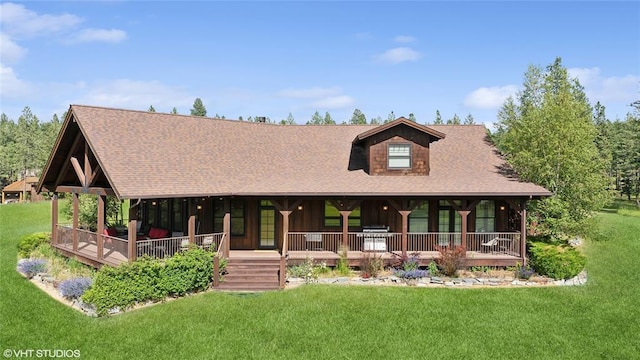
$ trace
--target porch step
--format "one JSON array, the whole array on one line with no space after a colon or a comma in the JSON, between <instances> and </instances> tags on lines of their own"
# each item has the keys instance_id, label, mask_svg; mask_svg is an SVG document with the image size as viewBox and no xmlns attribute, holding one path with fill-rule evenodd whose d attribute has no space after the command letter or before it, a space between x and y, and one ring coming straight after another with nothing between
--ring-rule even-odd
<instances>
[{"instance_id":1,"label":"porch step","mask_svg":"<svg viewBox=\"0 0 640 360\"><path fill-rule=\"evenodd\" d=\"M227 259L226 273L223 280L217 288L221 290L244 291L258 291L275 290L279 289L279 274L280 264L278 258L257 258L231 258Z\"/></svg>"}]
</instances>

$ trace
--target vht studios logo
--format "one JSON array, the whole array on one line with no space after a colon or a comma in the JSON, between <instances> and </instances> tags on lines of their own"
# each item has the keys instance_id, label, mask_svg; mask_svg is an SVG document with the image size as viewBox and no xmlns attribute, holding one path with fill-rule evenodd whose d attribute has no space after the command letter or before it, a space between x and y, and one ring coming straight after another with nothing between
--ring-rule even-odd
<instances>
[{"instance_id":1,"label":"vht studios logo","mask_svg":"<svg viewBox=\"0 0 640 360\"><path fill-rule=\"evenodd\" d=\"M76 349L75 350L69 349L6 349L2 352L5 358L29 358L33 357L38 358L80 358L80 350Z\"/></svg>"}]
</instances>

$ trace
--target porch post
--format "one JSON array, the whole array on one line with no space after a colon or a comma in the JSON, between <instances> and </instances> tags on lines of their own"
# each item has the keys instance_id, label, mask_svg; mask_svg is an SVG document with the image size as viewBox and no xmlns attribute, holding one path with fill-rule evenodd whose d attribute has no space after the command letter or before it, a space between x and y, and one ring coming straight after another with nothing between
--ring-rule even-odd
<instances>
[{"instance_id":1,"label":"porch post","mask_svg":"<svg viewBox=\"0 0 640 360\"><path fill-rule=\"evenodd\" d=\"M288 239L289 221L289 217L292 212L293 211L287 210L281 210L280 212L283 217L283 226L282 224L283 230L282 252L283 257L284 255L285 257L288 250Z\"/></svg>"},{"instance_id":2,"label":"porch post","mask_svg":"<svg viewBox=\"0 0 640 360\"><path fill-rule=\"evenodd\" d=\"M78 221L79 213L79 196L77 193L73 193L73 206L72 235L72 239L73 243L72 248L75 253L78 249L78 225L79 219Z\"/></svg>"},{"instance_id":3,"label":"porch post","mask_svg":"<svg viewBox=\"0 0 640 360\"><path fill-rule=\"evenodd\" d=\"M400 215L401 213L402 219L402 231L401 244L402 258L406 258L407 254L408 232L408 218L411 212L412 211L406 210L399 210Z\"/></svg>"},{"instance_id":4,"label":"porch post","mask_svg":"<svg viewBox=\"0 0 640 360\"><path fill-rule=\"evenodd\" d=\"M103 258L104 242L104 238L105 212L105 205L106 195L98 195L98 199L97 226L97 258L101 261Z\"/></svg>"},{"instance_id":5,"label":"porch post","mask_svg":"<svg viewBox=\"0 0 640 360\"><path fill-rule=\"evenodd\" d=\"M130 207L128 217L129 220L128 225L128 258L129 262L135 261L137 257L137 243L136 245L137 237L137 220L133 208Z\"/></svg>"},{"instance_id":6,"label":"porch post","mask_svg":"<svg viewBox=\"0 0 640 360\"><path fill-rule=\"evenodd\" d=\"M226 237L226 241L222 243L224 246L222 250L225 258L229 257L230 250L231 234L231 229L230 206L230 199L225 197L223 204L224 209L223 226L223 231Z\"/></svg>"},{"instance_id":7,"label":"porch post","mask_svg":"<svg viewBox=\"0 0 640 360\"><path fill-rule=\"evenodd\" d=\"M194 215L190 206L190 214L188 220L188 240L189 244L194 244L195 242L196 222L196 218L195 213Z\"/></svg>"},{"instance_id":8,"label":"porch post","mask_svg":"<svg viewBox=\"0 0 640 360\"><path fill-rule=\"evenodd\" d=\"M464 248L466 248L467 239L468 221L468 216L471 212L468 210L462 210L457 212L461 215L461 243Z\"/></svg>"},{"instance_id":9,"label":"porch post","mask_svg":"<svg viewBox=\"0 0 640 360\"><path fill-rule=\"evenodd\" d=\"M57 194L54 194L52 198L52 227L51 240L53 245L57 244L58 243L57 234L58 212L58 198Z\"/></svg>"},{"instance_id":10,"label":"porch post","mask_svg":"<svg viewBox=\"0 0 640 360\"><path fill-rule=\"evenodd\" d=\"M527 215L526 208L526 200L522 200L521 203L521 213L520 211L521 219L521 233L520 250L520 254L522 259L523 265L524 267L526 264L526 219Z\"/></svg>"},{"instance_id":11,"label":"porch post","mask_svg":"<svg viewBox=\"0 0 640 360\"><path fill-rule=\"evenodd\" d=\"M348 248L348 217L352 211L350 210L343 210L339 211L342 217L342 228L343 246L345 249Z\"/></svg>"}]
</instances>

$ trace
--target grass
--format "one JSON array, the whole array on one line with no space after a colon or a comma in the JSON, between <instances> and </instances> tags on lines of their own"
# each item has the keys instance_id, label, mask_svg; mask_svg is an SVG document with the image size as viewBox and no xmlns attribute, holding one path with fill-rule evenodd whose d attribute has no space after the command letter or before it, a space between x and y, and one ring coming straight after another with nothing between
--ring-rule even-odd
<instances>
[{"instance_id":1,"label":"grass","mask_svg":"<svg viewBox=\"0 0 640 360\"><path fill-rule=\"evenodd\" d=\"M586 286L570 287L492 289L454 289L444 288L305 286L292 290L244 296L226 293L209 292L103 319L89 318L53 300L15 272L17 241L22 234L49 230L49 203L0 205L0 349L79 349L84 359L261 358L318 358L323 359L382 358L420 359L432 357L443 358L503 359L522 358L566 359L637 358L640 351L640 307L636 306L640 293L638 256L640 252L640 222L637 218L613 213L604 213L599 216L602 236L600 241L586 241L585 247L588 257L589 282Z\"/></svg>"}]
</instances>

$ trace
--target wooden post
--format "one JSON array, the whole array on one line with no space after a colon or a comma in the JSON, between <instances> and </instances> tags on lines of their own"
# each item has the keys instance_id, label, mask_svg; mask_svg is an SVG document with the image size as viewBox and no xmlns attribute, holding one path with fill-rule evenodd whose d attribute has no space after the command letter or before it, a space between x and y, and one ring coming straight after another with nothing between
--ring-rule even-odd
<instances>
[{"instance_id":1,"label":"wooden post","mask_svg":"<svg viewBox=\"0 0 640 360\"><path fill-rule=\"evenodd\" d=\"M57 244L58 242L57 226L58 220L58 198L57 194L54 194L52 198L52 227L51 240L53 245Z\"/></svg>"},{"instance_id":2,"label":"wooden post","mask_svg":"<svg viewBox=\"0 0 640 360\"><path fill-rule=\"evenodd\" d=\"M72 248L75 253L78 249L78 235L79 211L79 196L77 193L73 193L73 205L72 236Z\"/></svg>"},{"instance_id":3,"label":"wooden post","mask_svg":"<svg viewBox=\"0 0 640 360\"><path fill-rule=\"evenodd\" d=\"M99 260L103 260L104 246L104 239L105 217L105 209L106 195L98 195L98 199L97 226L97 257Z\"/></svg>"},{"instance_id":4,"label":"wooden post","mask_svg":"<svg viewBox=\"0 0 640 360\"><path fill-rule=\"evenodd\" d=\"M225 197L223 204L224 209L223 226L223 231L225 234L227 241L223 242L224 248L222 249L224 258L229 258L230 249L231 235L231 228L230 205L230 199Z\"/></svg>"},{"instance_id":5,"label":"wooden post","mask_svg":"<svg viewBox=\"0 0 640 360\"><path fill-rule=\"evenodd\" d=\"M292 212L293 211L287 210L282 210L284 211L280 211L280 212L283 217L283 231L282 252L282 256L286 256L288 249L288 237L289 221L289 217Z\"/></svg>"},{"instance_id":6,"label":"wooden post","mask_svg":"<svg viewBox=\"0 0 640 360\"><path fill-rule=\"evenodd\" d=\"M400 210L399 213L401 214L402 220L402 231L401 244L402 258L406 258L407 254L408 240L408 218L411 212L412 211L404 210Z\"/></svg>"},{"instance_id":7,"label":"wooden post","mask_svg":"<svg viewBox=\"0 0 640 360\"><path fill-rule=\"evenodd\" d=\"M468 210L462 210L457 212L461 215L461 244L465 249L466 247L468 227L468 216L471 212Z\"/></svg>"},{"instance_id":8,"label":"wooden post","mask_svg":"<svg viewBox=\"0 0 640 360\"><path fill-rule=\"evenodd\" d=\"M218 287L219 285L220 264L219 262L220 260L218 256L219 255L215 255L213 261L213 287Z\"/></svg>"},{"instance_id":9,"label":"wooden post","mask_svg":"<svg viewBox=\"0 0 640 360\"><path fill-rule=\"evenodd\" d=\"M196 222L196 217L194 214L190 214L189 218L188 219L188 240L189 244L194 244L195 242Z\"/></svg>"},{"instance_id":10,"label":"wooden post","mask_svg":"<svg viewBox=\"0 0 640 360\"><path fill-rule=\"evenodd\" d=\"M339 211L342 217L342 229L343 243L343 247L348 250L348 218L350 214L353 211L349 210L342 210L340 211Z\"/></svg>"},{"instance_id":11,"label":"wooden post","mask_svg":"<svg viewBox=\"0 0 640 360\"><path fill-rule=\"evenodd\" d=\"M128 256L129 262L135 261L137 257L137 243L136 245L137 237L137 216L135 212L134 208L130 207L128 217L129 220L128 225Z\"/></svg>"},{"instance_id":12,"label":"wooden post","mask_svg":"<svg viewBox=\"0 0 640 360\"><path fill-rule=\"evenodd\" d=\"M286 284L286 260L284 255L283 254L280 258L279 277L279 287L280 289L284 289Z\"/></svg>"},{"instance_id":13,"label":"wooden post","mask_svg":"<svg viewBox=\"0 0 640 360\"><path fill-rule=\"evenodd\" d=\"M526 200L522 200L521 203L521 209L520 213L521 217L521 230L520 249L520 253L522 260L523 266L527 265L526 264L526 219L527 215L526 208Z\"/></svg>"}]
</instances>

